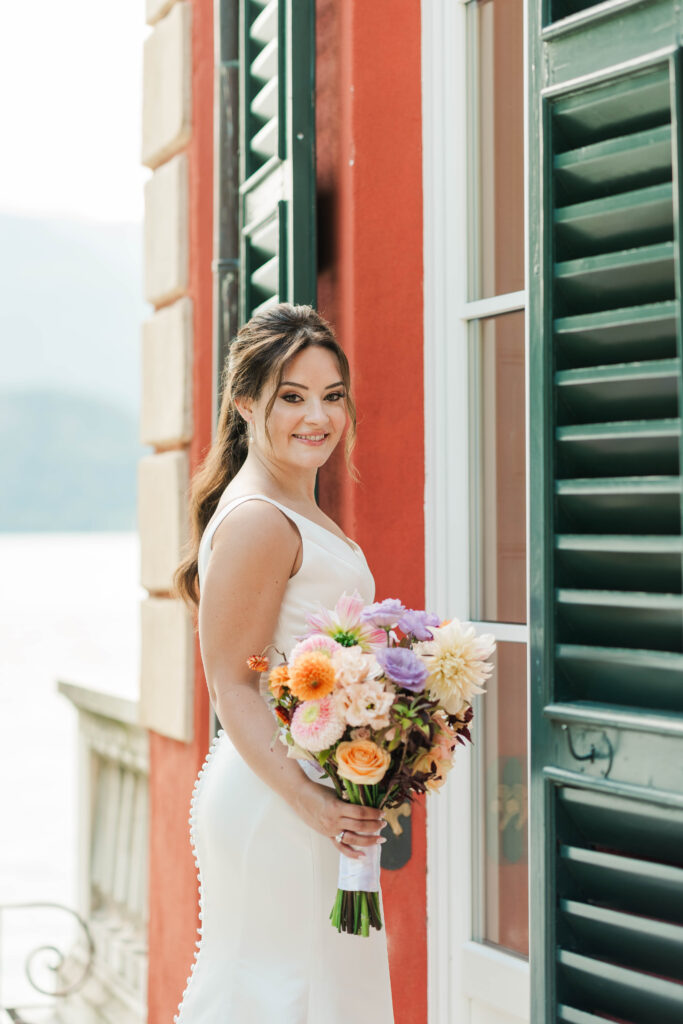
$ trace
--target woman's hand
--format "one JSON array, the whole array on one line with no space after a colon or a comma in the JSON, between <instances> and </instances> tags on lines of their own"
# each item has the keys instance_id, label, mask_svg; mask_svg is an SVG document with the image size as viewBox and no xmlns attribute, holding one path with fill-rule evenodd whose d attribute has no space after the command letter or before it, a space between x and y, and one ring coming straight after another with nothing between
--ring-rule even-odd
<instances>
[{"instance_id":1,"label":"woman's hand","mask_svg":"<svg viewBox=\"0 0 683 1024\"><path fill-rule=\"evenodd\" d=\"M349 858L360 859L364 856L363 851L353 848L373 846L386 841L381 835L381 831L387 823L381 810L361 805L352 804L338 798L334 791L317 783L308 781L302 788L301 796L296 809L298 814L309 826L321 834L329 837L339 851ZM341 842L335 837L343 832Z\"/></svg>"}]
</instances>

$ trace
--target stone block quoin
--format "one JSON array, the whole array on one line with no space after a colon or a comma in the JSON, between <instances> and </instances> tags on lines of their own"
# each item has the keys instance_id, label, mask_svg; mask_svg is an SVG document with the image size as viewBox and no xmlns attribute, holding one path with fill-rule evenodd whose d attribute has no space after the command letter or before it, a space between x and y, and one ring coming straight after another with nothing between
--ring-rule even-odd
<instances>
[{"instance_id":1,"label":"stone block quoin","mask_svg":"<svg viewBox=\"0 0 683 1024\"><path fill-rule=\"evenodd\" d=\"M154 172L144 185L144 297L155 309L141 329L142 374L140 440L156 449L141 459L138 468L138 528L140 539L140 581L151 595L141 602L140 714L143 725L165 736L189 743L193 734L194 666L194 625L192 615L182 601L171 598L172 574L183 556L188 535L189 444L193 436L193 304L189 294L189 244L188 147L192 133L192 4L186 0L146 0L145 17L152 30L144 42L141 163Z\"/></svg>"}]
</instances>

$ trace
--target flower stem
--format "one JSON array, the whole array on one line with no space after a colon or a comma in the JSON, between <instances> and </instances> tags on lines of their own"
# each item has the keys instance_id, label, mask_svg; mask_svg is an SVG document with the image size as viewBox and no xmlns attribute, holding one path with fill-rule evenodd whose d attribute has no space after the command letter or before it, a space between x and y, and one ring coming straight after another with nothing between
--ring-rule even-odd
<instances>
[{"instance_id":1,"label":"flower stem","mask_svg":"<svg viewBox=\"0 0 683 1024\"><path fill-rule=\"evenodd\" d=\"M361 923L360 933L364 936L369 937L370 920L368 904L368 894L364 892L359 894L360 898L360 925Z\"/></svg>"}]
</instances>

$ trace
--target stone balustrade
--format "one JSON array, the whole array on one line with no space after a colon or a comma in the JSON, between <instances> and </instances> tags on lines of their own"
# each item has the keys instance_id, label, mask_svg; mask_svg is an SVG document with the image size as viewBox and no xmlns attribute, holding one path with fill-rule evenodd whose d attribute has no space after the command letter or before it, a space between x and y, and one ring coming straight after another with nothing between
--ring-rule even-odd
<instances>
[{"instance_id":1,"label":"stone balustrade","mask_svg":"<svg viewBox=\"0 0 683 1024\"><path fill-rule=\"evenodd\" d=\"M88 923L95 945L94 963L87 980L80 990L60 1001L57 1012L64 1024L144 1024L147 1019L148 830L149 826L148 793L149 754L147 730L139 724L138 703L60 680L57 689L77 708L79 724L79 874L78 911ZM63 981L78 972L87 955L87 950L75 943L62 969Z\"/></svg>"}]
</instances>

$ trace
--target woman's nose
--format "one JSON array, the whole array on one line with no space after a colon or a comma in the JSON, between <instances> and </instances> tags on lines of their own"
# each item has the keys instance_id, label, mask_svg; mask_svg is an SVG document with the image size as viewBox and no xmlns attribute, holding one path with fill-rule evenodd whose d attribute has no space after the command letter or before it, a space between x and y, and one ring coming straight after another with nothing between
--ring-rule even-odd
<instances>
[{"instance_id":1,"label":"woman's nose","mask_svg":"<svg viewBox=\"0 0 683 1024\"><path fill-rule=\"evenodd\" d=\"M305 410L305 420L314 423L318 423L326 421L327 417L327 412L322 401L314 399L312 399L307 403L307 407Z\"/></svg>"}]
</instances>

